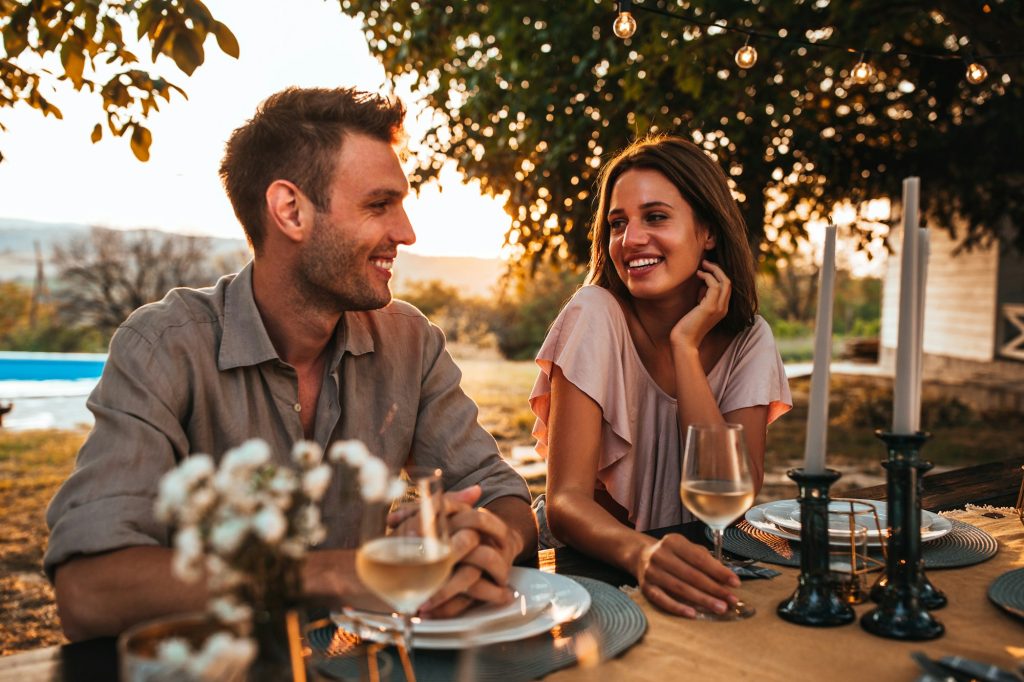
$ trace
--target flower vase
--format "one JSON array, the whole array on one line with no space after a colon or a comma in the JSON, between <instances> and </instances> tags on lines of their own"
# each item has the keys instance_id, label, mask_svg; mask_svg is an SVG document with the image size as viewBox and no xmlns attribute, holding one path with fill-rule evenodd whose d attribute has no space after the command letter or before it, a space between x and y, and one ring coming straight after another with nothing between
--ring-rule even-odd
<instances>
[{"instance_id":1,"label":"flower vase","mask_svg":"<svg viewBox=\"0 0 1024 682\"><path fill-rule=\"evenodd\" d=\"M266 578L251 585L245 596L250 598L253 609L251 634L257 645L257 654L249 675L249 682L277 682L282 681L305 682L306 676L305 663L302 655L300 613L299 607L301 591L301 562L286 560L270 560L257 574L262 574Z\"/></svg>"}]
</instances>

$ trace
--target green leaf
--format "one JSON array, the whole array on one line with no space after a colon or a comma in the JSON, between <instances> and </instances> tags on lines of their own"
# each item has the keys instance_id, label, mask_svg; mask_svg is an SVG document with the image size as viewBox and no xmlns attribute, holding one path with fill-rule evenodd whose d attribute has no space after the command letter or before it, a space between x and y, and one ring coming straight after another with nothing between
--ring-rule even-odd
<instances>
[{"instance_id":1,"label":"green leaf","mask_svg":"<svg viewBox=\"0 0 1024 682\"><path fill-rule=\"evenodd\" d=\"M239 58L240 52L239 45L236 38L227 26L218 21L214 21L212 27L212 31L221 50L226 54L234 58Z\"/></svg>"},{"instance_id":2,"label":"green leaf","mask_svg":"<svg viewBox=\"0 0 1024 682\"><path fill-rule=\"evenodd\" d=\"M94 144L98 142L102 139L102 128L101 124L97 123L94 127L91 136L91 140Z\"/></svg>"},{"instance_id":3,"label":"green leaf","mask_svg":"<svg viewBox=\"0 0 1024 682\"><path fill-rule=\"evenodd\" d=\"M133 152L137 159L142 162L148 161L150 157L149 149L152 142L152 136L150 131L141 125L135 124L133 130L130 141L130 145Z\"/></svg>"}]
</instances>

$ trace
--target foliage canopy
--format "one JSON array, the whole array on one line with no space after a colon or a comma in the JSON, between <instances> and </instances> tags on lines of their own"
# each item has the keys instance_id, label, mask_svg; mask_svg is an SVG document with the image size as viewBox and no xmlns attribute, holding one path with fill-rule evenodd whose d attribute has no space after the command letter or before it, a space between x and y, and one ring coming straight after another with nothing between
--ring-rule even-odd
<instances>
[{"instance_id":1,"label":"foliage canopy","mask_svg":"<svg viewBox=\"0 0 1024 682\"><path fill-rule=\"evenodd\" d=\"M586 263L593 186L601 161L647 131L678 132L713 153L731 177L754 241L769 260L804 234L805 221L828 214L836 202L849 199L856 207L875 197L899 197L903 177L921 176L924 214L936 226L964 225L971 244L1015 226L1008 239L1024 250L1024 161L1011 150L1024 148L1021 59L1016 52L1024 19L1024 3L1010 0L965 3L958 0L909 0L895 4L882 0L648 0L633 5L639 28L626 42L611 33L616 4L610 0L514 2L339 0L343 11L362 17L370 46L395 78L407 79L424 93L435 112L414 182L436 175L445 156L456 159L463 175L478 178L487 192L507 195L513 226L507 237L522 259L534 263L553 254ZM751 69L738 69L733 57L744 36L645 12L645 8L816 43L810 47L754 37L760 58ZM853 84L849 74L858 54L825 45L854 46L868 50L877 73L867 85ZM991 75L978 86L965 81L967 59L983 61Z\"/></svg>"},{"instance_id":2,"label":"foliage canopy","mask_svg":"<svg viewBox=\"0 0 1024 682\"><path fill-rule=\"evenodd\" d=\"M141 161L148 160L152 134L143 124L148 115L159 110L158 98L169 102L173 91L185 97L185 91L141 65L139 58L127 48L134 43L125 39L125 32L134 31L140 47L149 48L154 64L161 55L168 57L188 76L205 61L204 44L208 36L213 34L221 51L237 59L239 52L238 42L228 27L214 18L201 0L95 0L68 2L61 0L0 0L0 34L4 50L0 58L0 110L23 102L44 114L62 118L62 112L51 100L51 91L69 86L75 90L99 93L108 131L116 137L128 136L133 154ZM103 138L104 124L97 122L90 137L94 143Z\"/></svg>"}]
</instances>

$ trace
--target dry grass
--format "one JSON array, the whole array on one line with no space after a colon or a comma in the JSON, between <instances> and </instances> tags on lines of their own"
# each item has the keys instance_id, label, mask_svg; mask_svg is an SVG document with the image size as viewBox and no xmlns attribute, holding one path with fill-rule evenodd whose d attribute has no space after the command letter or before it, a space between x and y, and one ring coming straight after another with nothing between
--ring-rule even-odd
<instances>
[{"instance_id":1,"label":"dry grass","mask_svg":"<svg viewBox=\"0 0 1024 682\"><path fill-rule=\"evenodd\" d=\"M75 454L84 437L83 432L59 431L0 432L0 513L4 521L0 529L0 655L6 655L17 651L62 643L64 639L58 623L52 588L42 572L42 557L46 545L47 533L44 517L46 506L59 485L71 471Z\"/></svg>"},{"instance_id":2,"label":"dry grass","mask_svg":"<svg viewBox=\"0 0 1024 682\"><path fill-rule=\"evenodd\" d=\"M0 432L0 577L0 655L63 642L53 601L53 592L40 568L47 535L44 517L46 506L59 485L72 469L74 456L83 439L83 432L56 431ZM828 464L845 472L835 491L883 481L878 461L886 454L872 431L887 424L891 391L868 380L833 376ZM925 426L934 434L924 454L946 468L1006 458L1024 453L1024 415L1004 415L983 420L950 400L925 403ZM471 358L460 359L466 392L480 404L480 421L495 435L505 456L514 446L530 444L533 416L526 401L537 373L533 362L507 362L493 359ZM772 499L794 495L793 485L783 476L786 469L800 464L803 454L808 384L806 379L791 382L796 408L770 428L766 465L768 476L760 499ZM542 479L531 481L535 490L544 488Z\"/></svg>"}]
</instances>

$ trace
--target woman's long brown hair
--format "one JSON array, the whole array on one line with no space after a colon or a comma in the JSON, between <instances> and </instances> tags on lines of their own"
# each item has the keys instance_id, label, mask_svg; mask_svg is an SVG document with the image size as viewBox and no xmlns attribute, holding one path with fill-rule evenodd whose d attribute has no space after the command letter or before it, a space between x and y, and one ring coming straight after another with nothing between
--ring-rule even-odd
<instances>
[{"instance_id":1,"label":"woman's long brown hair","mask_svg":"<svg viewBox=\"0 0 1024 682\"><path fill-rule=\"evenodd\" d=\"M695 144L678 137L656 136L636 141L610 161L600 172L598 207L593 219L590 269L586 283L604 287L625 300L629 300L631 295L619 276L609 255L610 230L607 215L611 193L618 179L627 171L633 169L651 169L659 172L673 184L692 208L696 222L715 237L715 245L708 258L719 265L731 280L732 290L727 315L716 327L735 333L751 325L758 308L754 261L747 237L747 228L737 205L730 192L726 176L717 163Z\"/></svg>"}]
</instances>

